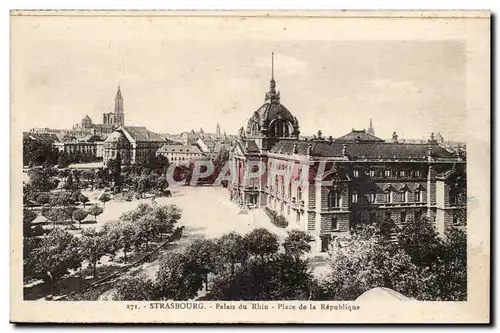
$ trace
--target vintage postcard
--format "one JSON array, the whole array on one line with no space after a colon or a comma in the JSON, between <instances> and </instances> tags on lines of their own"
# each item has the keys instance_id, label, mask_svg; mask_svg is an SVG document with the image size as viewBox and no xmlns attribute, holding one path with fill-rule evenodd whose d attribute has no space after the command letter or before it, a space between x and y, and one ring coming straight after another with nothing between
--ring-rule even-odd
<instances>
[{"instance_id":1,"label":"vintage postcard","mask_svg":"<svg viewBox=\"0 0 500 333\"><path fill-rule=\"evenodd\" d=\"M485 11L330 12L78 11L11 11L11 322L58 323L490 323L490 13Z\"/></svg>"}]
</instances>

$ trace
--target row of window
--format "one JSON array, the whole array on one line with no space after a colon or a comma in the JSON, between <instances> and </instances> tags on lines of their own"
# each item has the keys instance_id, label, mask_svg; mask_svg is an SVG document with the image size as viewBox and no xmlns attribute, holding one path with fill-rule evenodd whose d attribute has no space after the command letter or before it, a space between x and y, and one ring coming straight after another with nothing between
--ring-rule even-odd
<instances>
[{"instance_id":1,"label":"row of window","mask_svg":"<svg viewBox=\"0 0 500 333\"><path fill-rule=\"evenodd\" d=\"M409 191L395 192L391 191L384 193L383 199L382 203L390 203L394 202L394 197L395 197L394 193L399 197L397 201L400 202L422 202L423 196L421 189L413 192L413 201L410 201ZM367 193L366 196L368 203L377 203L377 195L374 193ZM336 197L339 196L336 192L329 192L329 203L336 203L337 201ZM351 203L358 203L359 197L357 192L351 192ZM335 207L334 205L330 207Z\"/></svg>"},{"instance_id":2,"label":"row of window","mask_svg":"<svg viewBox=\"0 0 500 333\"><path fill-rule=\"evenodd\" d=\"M366 174L367 175L371 177L375 177L379 178L386 177L386 178L393 177L410 177L408 176L417 177L422 177L422 173L421 170L400 170L398 171L389 169L381 170L372 169L367 171ZM353 177L358 179L361 175L363 171L361 170L353 170Z\"/></svg>"}]
</instances>

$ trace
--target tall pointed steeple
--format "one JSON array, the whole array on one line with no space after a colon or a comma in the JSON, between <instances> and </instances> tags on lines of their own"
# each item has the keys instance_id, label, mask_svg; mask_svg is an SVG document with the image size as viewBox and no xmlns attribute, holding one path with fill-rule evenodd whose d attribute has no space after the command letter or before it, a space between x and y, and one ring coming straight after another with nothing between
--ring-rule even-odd
<instances>
[{"instance_id":1,"label":"tall pointed steeple","mask_svg":"<svg viewBox=\"0 0 500 333\"><path fill-rule=\"evenodd\" d=\"M124 125L124 116L123 103L123 99L121 90L120 85L118 85L117 94L116 92L115 101L115 107L113 116L114 116L113 124L117 126Z\"/></svg>"},{"instance_id":2,"label":"tall pointed steeple","mask_svg":"<svg viewBox=\"0 0 500 333\"><path fill-rule=\"evenodd\" d=\"M118 89L115 98L115 113L118 114L123 114L123 99L120 86L119 84Z\"/></svg>"},{"instance_id":3,"label":"tall pointed steeple","mask_svg":"<svg viewBox=\"0 0 500 333\"><path fill-rule=\"evenodd\" d=\"M219 123L217 123L216 128L216 135L220 136L221 135L221 131Z\"/></svg>"},{"instance_id":4,"label":"tall pointed steeple","mask_svg":"<svg viewBox=\"0 0 500 333\"><path fill-rule=\"evenodd\" d=\"M270 89L268 93L266 93L265 101L270 101L270 103L280 103L280 95L279 91L276 90L276 83L274 79L274 52L272 52L271 71Z\"/></svg>"},{"instance_id":5,"label":"tall pointed steeple","mask_svg":"<svg viewBox=\"0 0 500 333\"><path fill-rule=\"evenodd\" d=\"M372 122L372 120L370 117L370 123L369 127L367 131L367 133L374 136L375 134Z\"/></svg>"}]
</instances>

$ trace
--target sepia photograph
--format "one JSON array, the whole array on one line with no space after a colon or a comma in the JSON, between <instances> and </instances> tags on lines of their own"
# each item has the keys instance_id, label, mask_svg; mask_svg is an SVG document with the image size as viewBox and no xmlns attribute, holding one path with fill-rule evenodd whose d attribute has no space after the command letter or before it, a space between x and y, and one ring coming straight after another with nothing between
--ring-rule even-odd
<instances>
[{"instance_id":1,"label":"sepia photograph","mask_svg":"<svg viewBox=\"0 0 500 333\"><path fill-rule=\"evenodd\" d=\"M421 322L482 323L489 322L490 240L490 115L489 12L271 12L11 11L11 320L15 322L278 323Z\"/></svg>"}]
</instances>

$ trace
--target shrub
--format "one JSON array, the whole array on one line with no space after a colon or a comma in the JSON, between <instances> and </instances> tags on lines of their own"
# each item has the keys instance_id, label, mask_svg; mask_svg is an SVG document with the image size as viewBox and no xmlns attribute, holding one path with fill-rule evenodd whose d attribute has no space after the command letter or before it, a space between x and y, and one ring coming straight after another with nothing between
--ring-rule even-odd
<instances>
[{"instance_id":1,"label":"shrub","mask_svg":"<svg viewBox=\"0 0 500 333\"><path fill-rule=\"evenodd\" d=\"M287 219L282 215L278 215L275 211L270 210L269 208L265 207L265 211L270 218L271 222L278 227L282 228L286 228L288 225L289 224Z\"/></svg>"}]
</instances>

